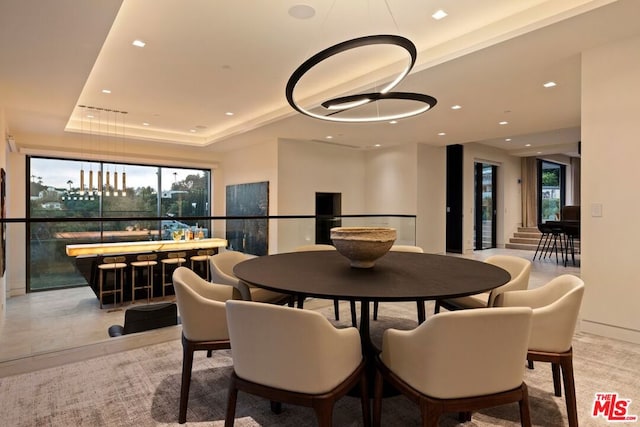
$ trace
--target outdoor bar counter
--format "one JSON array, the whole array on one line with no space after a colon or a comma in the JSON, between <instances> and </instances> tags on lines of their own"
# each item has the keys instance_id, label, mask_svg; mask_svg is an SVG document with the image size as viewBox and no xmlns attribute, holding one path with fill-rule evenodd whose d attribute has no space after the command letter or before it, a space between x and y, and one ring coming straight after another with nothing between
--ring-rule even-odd
<instances>
[{"instance_id":1,"label":"outdoor bar counter","mask_svg":"<svg viewBox=\"0 0 640 427\"><path fill-rule=\"evenodd\" d=\"M98 296L98 277L97 266L103 256L118 255L125 255L127 264L135 260L137 255L147 253L158 253L158 264L155 270L154 291L154 296L162 295L160 275L161 271L160 260L166 257L166 253L175 251L186 252L187 262L184 266L190 266L189 258L199 250L206 249L217 249L227 247L227 240L220 238L208 238L189 240L135 241L107 243L73 244L66 246L66 255L75 257L77 268ZM131 299L130 268L128 266L124 289L124 302ZM171 294L173 289L167 289Z\"/></svg>"}]
</instances>

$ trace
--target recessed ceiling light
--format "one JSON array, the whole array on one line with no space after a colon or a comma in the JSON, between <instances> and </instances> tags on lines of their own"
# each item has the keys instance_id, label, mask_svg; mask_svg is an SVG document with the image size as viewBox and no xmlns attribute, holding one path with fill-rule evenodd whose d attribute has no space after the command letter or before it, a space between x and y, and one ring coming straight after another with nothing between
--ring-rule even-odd
<instances>
[{"instance_id":1,"label":"recessed ceiling light","mask_svg":"<svg viewBox=\"0 0 640 427\"><path fill-rule=\"evenodd\" d=\"M550 88L556 86L556 83L552 81L550 81L545 83L542 85L546 88Z\"/></svg>"},{"instance_id":2,"label":"recessed ceiling light","mask_svg":"<svg viewBox=\"0 0 640 427\"><path fill-rule=\"evenodd\" d=\"M507 142L509 142L513 139L509 138L506 138L505 141Z\"/></svg>"},{"instance_id":3,"label":"recessed ceiling light","mask_svg":"<svg viewBox=\"0 0 640 427\"><path fill-rule=\"evenodd\" d=\"M441 10L439 10L432 14L432 18L436 20L440 20L444 18L448 15L445 11Z\"/></svg>"},{"instance_id":4,"label":"recessed ceiling light","mask_svg":"<svg viewBox=\"0 0 640 427\"><path fill-rule=\"evenodd\" d=\"M451 109L456 110L458 110L462 108L460 105L453 105L451 108Z\"/></svg>"},{"instance_id":5,"label":"recessed ceiling light","mask_svg":"<svg viewBox=\"0 0 640 427\"><path fill-rule=\"evenodd\" d=\"M302 4L298 4L300 5L295 5L289 8L288 12L291 17L298 19L307 19L312 18L315 14L315 9L308 5Z\"/></svg>"},{"instance_id":6,"label":"recessed ceiling light","mask_svg":"<svg viewBox=\"0 0 640 427\"><path fill-rule=\"evenodd\" d=\"M102 93L109 94L111 93L111 90L107 89L104 89L103 88Z\"/></svg>"},{"instance_id":7,"label":"recessed ceiling light","mask_svg":"<svg viewBox=\"0 0 640 427\"><path fill-rule=\"evenodd\" d=\"M233 116L235 114L232 112L226 112L225 115L229 116Z\"/></svg>"},{"instance_id":8,"label":"recessed ceiling light","mask_svg":"<svg viewBox=\"0 0 640 427\"><path fill-rule=\"evenodd\" d=\"M333 139L333 136L329 135L324 138L328 139Z\"/></svg>"},{"instance_id":9,"label":"recessed ceiling light","mask_svg":"<svg viewBox=\"0 0 640 427\"><path fill-rule=\"evenodd\" d=\"M196 129L190 129L191 134L192 133L195 133L196 131Z\"/></svg>"},{"instance_id":10,"label":"recessed ceiling light","mask_svg":"<svg viewBox=\"0 0 640 427\"><path fill-rule=\"evenodd\" d=\"M397 120L393 120L388 123L392 124L396 124L399 122Z\"/></svg>"},{"instance_id":11,"label":"recessed ceiling light","mask_svg":"<svg viewBox=\"0 0 640 427\"><path fill-rule=\"evenodd\" d=\"M381 147L381 144L375 144L374 147Z\"/></svg>"},{"instance_id":12,"label":"recessed ceiling light","mask_svg":"<svg viewBox=\"0 0 640 427\"><path fill-rule=\"evenodd\" d=\"M442 132L438 133L438 136L444 136L447 134L445 132Z\"/></svg>"},{"instance_id":13,"label":"recessed ceiling light","mask_svg":"<svg viewBox=\"0 0 640 427\"><path fill-rule=\"evenodd\" d=\"M134 40L131 44L137 47L145 47L146 43L144 41L138 40Z\"/></svg>"},{"instance_id":14,"label":"recessed ceiling light","mask_svg":"<svg viewBox=\"0 0 640 427\"><path fill-rule=\"evenodd\" d=\"M507 125L508 123L508 121L502 121L498 123L501 125Z\"/></svg>"},{"instance_id":15,"label":"recessed ceiling light","mask_svg":"<svg viewBox=\"0 0 640 427\"><path fill-rule=\"evenodd\" d=\"M525 147L529 147L532 145L530 144L525 144Z\"/></svg>"},{"instance_id":16,"label":"recessed ceiling light","mask_svg":"<svg viewBox=\"0 0 640 427\"><path fill-rule=\"evenodd\" d=\"M142 122L143 126L147 126L151 125L147 122L143 122L143 124Z\"/></svg>"},{"instance_id":17,"label":"recessed ceiling light","mask_svg":"<svg viewBox=\"0 0 640 427\"><path fill-rule=\"evenodd\" d=\"M89 113L86 117L91 119L95 117L94 115L90 114Z\"/></svg>"},{"instance_id":18,"label":"recessed ceiling light","mask_svg":"<svg viewBox=\"0 0 640 427\"><path fill-rule=\"evenodd\" d=\"M537 154L542 154L542 152L540 151L538 151Z\"/></svg>"}]
</instances>

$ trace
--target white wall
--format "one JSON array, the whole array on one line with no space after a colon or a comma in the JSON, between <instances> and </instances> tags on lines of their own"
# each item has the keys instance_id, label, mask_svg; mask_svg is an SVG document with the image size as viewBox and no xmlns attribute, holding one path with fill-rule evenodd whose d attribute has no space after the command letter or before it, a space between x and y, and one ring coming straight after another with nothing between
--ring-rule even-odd
<instances>
[{"instance_id":1,"label":"white wall","mask_svg":"<svg viewBox=\"0 0 640 427\"><path fill-rule=\"evenodd\" d=\"M416 235L416 245L422 247L426 252L443 254L446 250L446 147L435 147L419 143L418 150L417 202Z\"/></svg>"},{"instance_id":2,"label":"white wall","mask_svg":"<svg viewBox=\"0 0 640 427\"><path fill-rule=\"evenodd\" d=\"M315 192L341 193L342 214L361 214L365 212L365 182L366 170L364 153L358 150L319 143L282 139L278 145L278 210L280 215L315 215ZM291 250L296 246L315 243L315 220L279 220L279 246L277 250L281 252Z\"/></svg>"},{"instance_id":3,"label":"white wall","mask_svg":"<svg viewBox=\"0 0 640 427\"><path fill-rule=\"evenodd\" d=\"M7 224L7 271L5 276L6 280L7 294L10 297L26 294L26 265L25 252L26 254L25 238L26 228L24 223ZM26 187L26 160L25 156L18 153L8 153L7 160L7 216L10 218L26 218L26 203L24 195L29 191Z\"/></svg>"},{"instance_id":4,"label":"white wall","mask_svg":"<svg viewBox=\"0 0 640 427\"><path fill-rule=\"evenodd\" d=\"M384 149L367 151L366 156L365 208L361 213L378 214L417 215L417 177L418 169L417 144L412 144ZM374 224L378 226L387 226L397 228L397 244L415 245L416 225L412 219L402 218L389 218Z\"/></svg>"},{"instance_id":5,"label":"white wall","mask_svg":"<svg viewBox=\"0 0 640 427\"><path fill-rule=\"evenodd\" d=\"M6 139L6 131L5 116L4 109L0 108L0 167L5 168L6 164L6 153L8 149ZM5 277L0 278L0 325L3 323L5 315L6 299L7 295L6 278L6 274Z\"/></svg>"},{"instance_id":6,"label":"white wall","mask_svg":"<svg viewBox=\"0 0 640 427\"><path fill-rule=\"evenodd\" d=\"M640 198L638 189L640 148L638 141L640 134L640 107L638 103L640 96L640 38L636 37L583 52L582 60L582 117L581 256L581 276L585 282L586 290L582 308L582 330L640 343L640 290L637 265L640 230L637 223L640 210Z\"/></svg>"},{"instance_id":7,"label":"white wall","mask_svg":"<svg viewBox=\"0 0 640 427\"><path fill-rule=\"evenodd\" d=\"M474 143L464 144L463 158L463 253L470 253L474 250L473 246L474 220L474 165L477 161L498 165L497 178L497 247L504 248L505 241L509 239L521 224L521 190L519 182L521 171L521 161L519 157L511 156L501 150Z\"/></svg>"}]
</instances>

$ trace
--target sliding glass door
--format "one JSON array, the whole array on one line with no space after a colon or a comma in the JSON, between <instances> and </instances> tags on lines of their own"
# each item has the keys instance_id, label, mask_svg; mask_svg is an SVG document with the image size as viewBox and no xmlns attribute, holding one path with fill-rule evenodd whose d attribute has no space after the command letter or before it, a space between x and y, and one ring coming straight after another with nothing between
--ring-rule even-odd
<instances>
[{"instance_id":1,"label":"sliding glass door","mask_svg":"<svg viewBox=\"0 0 640 427\"><path fill-rule=\"evenodd\" d=\"M475 163L475 172L474 176L475 196L474 210L475 214L474 229L474 247L476 250L487 249L496 247L496 234L497 230L496 215L497 211L496 198L497 166L489 164L479 163Z\"/></svg>"},{"instance_id":2,"label":"sliding glass door","mask_svg":"<svg viewBox=\"0 0 640 427\"><path fill-rule=\"evenodd\" d=\"M539 159L538 162L538 207L538 222L543 223L549 220L559 220L561 208L565 203L565 195L566 169L565 165Z\"/></svg>"}]
</instances>

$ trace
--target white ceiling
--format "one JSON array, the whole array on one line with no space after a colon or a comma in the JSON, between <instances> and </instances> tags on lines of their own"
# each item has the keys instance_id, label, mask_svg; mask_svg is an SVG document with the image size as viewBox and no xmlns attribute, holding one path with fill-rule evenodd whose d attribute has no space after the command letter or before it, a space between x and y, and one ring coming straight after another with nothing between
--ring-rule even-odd
<instances>
[{"instance_id":1,"label":"white ceiling","mask_svg":"<svg viewBox=\"0 0 640 427\"><path fill-rule=\"evenodd\" d=\"M87 130L89 119L82 118L81 104L126 112L126 138L187 145L217 151L279 138L319 141L362 148L417 142L440 145L477 141L523 155L557 152L573 153L580 137L580 52L614 40L639 34L640 1L634 0L409 0L285 0L275 1L145 0L55 0L0 0L0 107L4 109L8 130L20 145L19 135L29 133L55 134ZM334 44L351 38L376 34L398 34L409 38L417 45L418 57L413 71L396 89L433 95L439 103L428 113L396 123L356 124L329 123L297 114L286 102L284 92L289 75L308 57ZM359 90L366 90L391 80L403 62L395 50L367 48L323 67L300 91L300 98L314 102ZM298 3L313 6L316 15L309 19L294 19L287 11ZM432 20L431 14L442 7L449 15L441 21ZM148 43L142 49L131 45L136 38ZM541 85L552 79L558 85L548 90ZM449 108L461 104L460 111Z\"/></svg>"}]
</instances>

